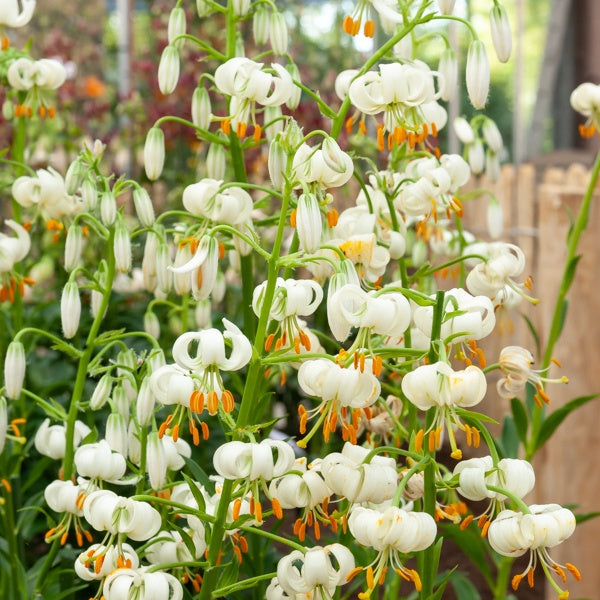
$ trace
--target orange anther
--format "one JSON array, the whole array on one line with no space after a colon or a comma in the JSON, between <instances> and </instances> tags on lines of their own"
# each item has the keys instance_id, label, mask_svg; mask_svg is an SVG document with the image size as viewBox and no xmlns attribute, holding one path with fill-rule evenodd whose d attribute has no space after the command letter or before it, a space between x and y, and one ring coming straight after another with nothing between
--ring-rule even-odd
<instances>
[{"instance_id":1,"label":"orange anther","mask_svg":"<svg viewBox=\"0 0 600 600\"><path fill-rule=\"evenodd\" d=\"M279 519L283 519L283 513L281 505L277 498L272 498L272 500L271 501L274 515Z\"/></svg>"},{"instance_id":2,"label":"orange anther","mask_svg":"<svg viewBox=\"0 0 600 600\"><path fill-rule=\"evenodd\" d=\"M238 546L237 545L233 545L233 551L236 556L238 563L241 564L242 562L242 555L240 550Z\"/></svg>"},{"instance_id":3,"label":"orange anther","mask_svg":"<svg viewBox=\"0 0 600 600\"><path fill-rule=\"evenodd\" d=\"M259 142L261 138L262 134L262 129L260 125L256 124L254 127L253 136L253 141L255 142Z\"/></svg>"},{"instance_id":4,"label":"orange anther","mask_svg":"<svg viewBox=\"0 0 600 600\"><path fill-rule=\"evenodd\" d=\"M231 128L231 124L229 118L227 118L222 121L220 126L222 131L225 135L229 135Z\"/></svg>"},{"instance_id":5,"label":"orange anther","mask_svg":"<svg viewBox=\"0 0 600 600\"><path fill-rule=\"evenodd\" d=\"M369 566L366 571L366 581L367 585L370 590L374 588L375 586L374 574L372 566Z\"/></svg>"},{"instance_id":6,"label":"orange anther","mask_svg":"<svg viewBox=\"0 0 600 600\"><path fill-rule=\"evenodd\" d=\"M345 124L345 128L346 132L350 135L352 133L353 123L353 117L351 116L347 118Z\"/></svg>"},{"instance_id":7,"label":"orange anther","mask_svg":"<svg viewBox=\"0 0 600 600\"><path fill-rule=\"evenodd\" d=\"M367 129L365 124L364 119L360 119L362 120L359 123L359 129L363 135L366 135L367 133Z\"/></svg>"},{"instance_id":8,"label":"orange anther","mask_svg":"<svg viewBox=\"0 0 600 600\"><path fill-rule=\"evenodd\" d=\"M420 452L422 450L424 438L425 433L423 429L420 429L417 433L415 437L415 448L416 452Z\"/></svg>"},{"instance_id":9,"label":"orange anther","mask_svg":"<svg viewBox=\"0 0 600 600\"><path fill-rule=\"evenodd\" d=\"M200 425L202 432L202 436L204 441L208 440L209 438L209 430L207 425L205 422L201 422Z\"/></svg>"},{"instance_id":10,"label":"orange anther","mask_svg":"<svg viewBox=\"0 0 600 600\"><path fill-rule=\"evenodd\" d=\"M354 22L351 16L348 15L344 18L343 23L343 31L348 34L353 35L353 28Z\"/></svg>"},{"instance_id":11,"label":"orange anther","mask_svg":"<svg viewBox=\"0 0 600 600\"><path fill-rule=\"evenodd\" d=\"M377 146L379 151L383 151L385 146L384 145L384 132L383 125L379 124L377 127Z\"/></svg>"},{"instance_id":12,"label":"orange anther","mask_svg":"<svg viewBox=\"0 0 600 600\"><path fill-rule=\"evenodd\" d=\"M474 515L469 515L469 516L462 520L459 529L465 531L467 528L474 519Z\"/></svg>"},{"instance_id":13,"label":"orange anther","mask_svg":"<svg viewBox=\"0 0 600 600\"><path fill-rule=\"evenodd\" d=\"M370 37L370 38L374 37L375 29L375 25L373 21L371 20L367 20L364 25L363 31L365 36L366 37Z\"/></svg>"}]
</instances>

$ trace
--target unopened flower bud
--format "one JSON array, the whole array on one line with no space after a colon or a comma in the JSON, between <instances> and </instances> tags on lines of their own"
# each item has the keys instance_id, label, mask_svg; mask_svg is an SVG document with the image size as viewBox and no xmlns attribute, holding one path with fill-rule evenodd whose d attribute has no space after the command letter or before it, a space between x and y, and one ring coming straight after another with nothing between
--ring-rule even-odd
<instances>
[{"instance_id":1,"label":"unopened flower bud","mask_svg":"<svg viewBox=\"0 0 600 600\"><path fill-rule=\"evenodd\" d=\"M143 428L149 424L153 414L155 406L155 399L149 384L150 380L150 377L144 377L140 385L140 389L136 401L136 415L138 424Z\"/></svg>"},{"instance_id":2,"label":"unopened flower bud","mask_svg":"<svg viewBox=\"0 0 600 600\"><path fill-rule=\"evenodd\" d=\"M25 376L26 360L25 352L23 344L17 341L14 341L9 344L6 354L4 368L4 379L6 390L6 394L9 399L16 400L20 396Z\"/></svg>"},{"instance_id":3,"label":"unopened flower bud","mask_svg":"<svg viewBox=\"0 0 600 600\"><path fill-rule=\"evenodd\" d=\"M71 195L75 194L81 185L84 177L86 168L79 159L73 161L70 165L65 176L65 183L67 194Z\"/></svg>"},{"instance_id":4,"label":"unopened flower bud","mask_svg":"<svg viewBox=\"0 0 600 600\"><path fill-rule=\"evenodd\" d=\"M0 395L0 454L2 453L5 445L6 436L8 424L8 414L6 398Z\"/></svg>"},{"instance_id":5,"label":"unopened flower bud","mask_svg":"<svg viewBox=\"0 0 600 600\"><path fill-rule=\"evenodd\" d=\"M103 294L100 290L92 289L90 296L90 306L93 318L97 316L101 307L103 298ZM106 273L102 270L98 270L96 274L96 279L99 285L103 290L106 285ZM107 306L105 306L104 313L101 317L105 317Z\"/></svg>"},{"instance_id":6,"label":"unopened flower bud","mask_svg":"<svg viewBox=\"0 0 600 600\"><path fill-rule=\"evenodd\" d=\"M510 25L507 13L503 5L495 3L490 12L490 24L492 39L495 51L499 61L503 63L507 62L510 57L512 46L512 37Z\"/></svg>"},{"instance_id":7,"label":"unopened flower bud","mask_svg":"<svg viewBox=\"0 0 600 600\"><path fill-rule=\"evenodd\" d=\"M282 13L274 12L271 15L269 25L269 36L271 48L275 54L280 56L286 54L288 47L288 31L286 21Z\"/></svg>"},{"instance_id":8,"label":"unopened flower bud","mask_svg":"<svg viewBox=\"0 0 600 600\"><path fill-rule=\"evenodd\" d=\"M438 70L441 76L440 79L440 96L443 100L448 101L454 97L458 88L458 62L455 54L453 50L448 48L441 55L438 66Z\"/></svg>"},{"instance_id":9,"label":"unopened flower bud","mask_svg":"<svg viewBox=\"0 0 600 600\"><path fill-rule=\"evenodd\" d=\"M81 194L84 204L85 210L92 211L96 208L98 200L98 195L97 188L91 180L87 179L82 182L81 188Z\"/></svg>"},{"instance_id":10,"label":"unopened flower bud","mask_svg":"<svg viewBox=\"0 0 600 600\"><path fill-rule=\"evenodd\" d=\"M409 61L413 59L413 44L412 37L409 33L408 35L406 35L395 44L393 48L393 53L395 57L401 60Z\"/></svg>"},{"instance_id":11,"label":"unopened flower bud","mask_svg":"<svg viewBox=\"0 0 600 600\"><path fill-rule=\"evenodd\" d=\"M264 122L265 136L268 142L272 142L278 134L283 131L284 123L282 116L283 114L280 106L266 106L264 109Z\"/></svg>"},{"instance_id":12,"label":"unopened flower bud","mask_svg":"<svg viewBox=\"0 0 600 600\"><path fill-rule=\"evenodd\" d=\"M13 102L7 99L2 105L2 115L6 121L11 121L14 116L14 106Z\"/></svg>"},{"instance_id":13,"label":"unopened flower bud","mask_svg":"<svg viewBox=\"0 0 600 600\"><path fill-rule=\"evenodd\" d=\"M100 216L102 223L108 227L112 225L116 218L117 210L116 199L112 191L106 191L101 194L100 203Z\"/></svg>"},{"instance_id":14,"label":"unopened flower bud","mask_svg":"<svg viewBox=\"0 0 600 600\"><path fill-rule=\"evenodd\" d=\"M161 243L158 249L156 259L156 275L158 288L163 292L167 294L170 290L172 285L172 273L169 268L171 265L171 261L167 244Z\"/></svg>"},{"instance_id":15,"label":"unopened flower bud","mask_svg":"<svg viewBox=\"0 0 600 600\"><path fill-rule=\"evenodd\" d=\"M291 110L295 110L298 106L300 102L302 90L295 83L288 99L285 104ZM300 73L298 68L295 63L287 63L286 68L291 77L293 82L301 82Z\"/></svg>"},{"instance_id":16,"label":"unopened flower bud","mask_svg":"<svg viewBox=\"0 0 600 600\"><path fill-rule=\"evenodd\" d=\"M485 167L485 171L487 179L492 183L497 182L500 177L500 162L498 154L489 149L486 152Z\"/></svg>"},{"instance_id":17,"label":"unopened flower bud","mask_svg":"<svg viewBox=\"0 0 600 600\"><path fill-rule=\"evenodd\" d=\"M464 144L469 144L473 143L475 139L475 135L473 130L471 126L467 120L463 117L458 117L454 120L453 127L454 125L454 130L459 140Z\"/></svg>"},{"instance_id":18,"label":"unopened flower bud","mask_svg":"<svg viewBox=\"0 0 600 600\"><path fill-rule=\"evenodd\" d=\"M185 38L174 40L179 36L186 34L186 18L184 9L180 7L174 7L169 15L168 28L168 42L178 49L184 46Z\"/></svg>"},{"instance_id":19,"label":"unopened flower bud","mask_svg":"<svg viewBox=\"0 0 600 600\"><path fill-rule=\"evenodd\" d=\"M196 0L196 6L198 17L202 18L209 15L213 10L212 5L206 0Z\"/></svg>"},{"instance_id":20,"label":"unopened flower bud","mask_svg":"<svg viewBox=\"0 0 600 600\"><path fill-rule=\"evenodd\" d=\"M456 0L437 0L438 5L441 13L445 15L450 15L453 13Z\"/></svg>"},{"instance_id":21,"label":"unopened flower bud","mask_svg":"<svg viewBox=\"0 0 600 600\"><path fill-rule=\"evenodd\" d=\"M83 246L83 235L81 227L78 225L72 225L68 230L65 245L65 254L64 267L67 272L71 272L78 264L81 258Z\"/></svg>"},{"instance_id":22,"label":"unopened flower bud","mask_svg":"<svg viewBox=\"0 0 600 600\"><path fill-rule=\"evenodd\" d=\"M132 262L131 243L129 233L121 217L119 219L115 228L114 244L113 244L116 268L121 272L125 273L130 271Z\"/></svg>"},{"instance_id":23,"label":"unopened flower bud","mask_svg":"<svg viewBox=\"0 0 600 600\"><path fill-rule=\"evenodd\" d=\"M106 373L100 379L96 385L90 399L89 406L91 410L98 410L105 405L112 391L112 378L110 374Z\"/></svg>"},{"instance_id":24,"label":"unopened flower bud","mask_svg":"<svg viewBox=\"0 0 600 600\"><path fill-rule=\"evenodd\" d=\"M148 132L145 142L144 151L144 164L147 177L151 180L155 180L161 175L164 165L165 156L164 137L163 131L158 127L152 127Z\"/></svg>"},{"instance_id":25,"label":"unopened flower bud","mask_svg":"<svg viewBox=\"0 0 600 600\"><path fill-rule=\"evenodd\" d=\"M161 93L165 95L171 94L175 89L178 82L180 71L179 53L176 47L172 45L167 45L164 49L161 56L158 71L158 83Z\"/></svg>"},{"instance_id":26,"label":"unopened flower bud","mask_svg":"<svg viewBox=\"0 0 600 600\"><path fill-rule=\"evenodd\" d=\"M111 413L107 418L105 434L105 439L112 450L117 452L124 456L127 456L128 446L127 420L120 413Z\"/></svg>"},{"instance_id":27,"label":"unopened flower bud","mask_svg":"<svg viewBox=\"0 0 600 600\"><path fill-rule=\"evenodd\" d=\"M136 187L133 192L133 199L136 212L141 224L145 227L151 227L155 221L155 215L152 201L147 191L141 187Z\"/></svg>"},{"instance_id":28,"label":"unopened flower bud","mask_svg":"<svg viewBox=\"0 0 600 600\"><path fill-rule=\"evenodd\" d=\"M490 150L496 153L500 153L503 148L503 142L501 134L496 124L492 119L486 118L482 126L482 132L486 143Z\"/></svg>"},{"instance_id":29,"label":"unopened flower bud","mask_svg":"<svg viewBox=\"0 0 600 600\"><path fill-rule=\"evenodd\" d=\"M147 359L148 372L151 374L159 368L165 365L166 361L164 353L162 349L158 348L153 349Z\"/></svg>"},{"instance_id":30,"label":"unopened flower bud","mask_svg":"<svg viewBox=\"0 0 600 600\"><path fill-rule=\"evenodd\" d=\"M127 421L129 417L129 402L127 394L125 389L122 384L118 384L113 391L112 400L112 404L118 413Z\"/></svg>"},{"instance_id":31,"label":"unopened flower bud","mask_svg":"<svg viewBox=\"0 0 600 600\"><path fill-rule=\"evenodd\" d=\"M269 40L270 17L269 11L261 4L257 8L254 13L253 20L253 34L254 40L257 45L265 44Z\"/></svg>"},{"instance_id":32,"label":"unopened flower bud","mask_svg":"<svg viewBox=\"0 0 600 600\"><path fill-rule=\"evenodd\" d=\"M251 4L251 0L230 0L233 7L233 11L236 16L241 17L246 16L250 10Z\"/></svg>"},{"instance_id":33,"label":"unopened flower bud","mask_svg":"<svg viewBox=\"0 0 600 600\"><path fill-rule=\"evenodd\" d=\"M500 204L496 197L490 197L487 209L487 226L489 235L493 239L498 239L501 237L503 229L503 212Z\"/></svg>"},{"instance_id":34,"label":"unopened flower bud","mask_svg":"<svg viewBox=\"0 0 600 600\"><path fill-rule=\"evenodd\" d=\"M480 139L478 137L473 143L469 145L467 152L468 162L473 174L478 175L483 172L485 164L485 154L483 145Z\"/></svg>"},{"instance_id":35,"label":"unopened flower bud","mask_svg":"<svg viewBox=\"0 0 600 600\"><path fill-rule=\"evenodd\" d=\"M227 153L224 147L220 144L212 143L209 147L206 160L206 170L208 178L216 180L223 180L225 175L227 158Z\"/></svg>"},{"instance_id":36,"label":"unopened flower bud","mask_svg":"<svg viewBox=\"0 0 600 600\"><path fill-rule=\"evenodd\" d=\"M198 302L195 311L195 319L196 325L198 329L206 329L210 328L212 324L211 315L211 305L210 300L203 300ZM213 292L214 295L214 289Z\"/></svg>"},{"instance_id":37,"label":"unopened flower bud","mask_svg":"<svg viewBox=\"0 0 600 600\"><path fill-rule=\"evenodd\" d=\"M201 86L195 88L192 98L191 109L192 121L196 127L204 129L209 129L211 121L212 113L211 103L208 91L205 87Z\"/></svg>"},{"instance_id":38,"label":"unopened flower bud","mask_svg":"<svg viewBox=\"0 0 600 600\"><path fill-rule=\"evenodd\" d=\"M156 314L148 310L144 315L144 331L150 335L157 339L160 337L160 323Z\"/></svg>"},{"instance_id":39,"label":"unopened flower bud","mask_svg":"<svg viewBox=\"0 0 600 600\"><path fill-rule=\"evenodd\" d=\"M330 137L325 137L321 145L322 156L326 165L336 173L344 173L348 170L347 153L343 152L335 140Z\"/></svg>"},{"instance_id":40,"label":"unopened flower bud","mask_svg":"<svg viewBox=\"0 0 600 600\"><path fill-rule=\"evenodd\" d=\"M483 108L486 103L489 90L490 80L490 70L487 52L485 46L481 40L473 40L469 47L466 66L466 83L469 99L474 108L479 109Z\"/></svg>"},{"instance_id":41,"label":"unopened flower bud","mask_svg":"<svg viewBox=\"0 0 600 600\"><path fill-rule=\"evenodd\" d=\"M300 248L306 252L312 253L316 251L321 243L322 227L322 219L318 201L315 195L303 193L298 200L296 214L296 229L298 236Z\"/></svg>"},{"instance_id":42,"label":"unopened flower bud","mask_svg":"<svg viewBox=\"0 0 600 600\"><path fill-rule=\"evenodd\" d=\"M279 139L275 139L269 146L268 167L269 175L274 187L279 190L283 189L284 183L284 175L286 171L287 159L287 155Z\"/></svg>"},{"instance_id":43,"label":"unopened flower bud","mask_svg":"<svg viewBox=\"0 0 600 600\"><path fill-rule=\"evenodd\" d=\"M80 320L81 310L81 302L78 285L75 281L68 281L63 290L61 300L61 322L64 336L67 340L73 338L77 332Z\"/></svg>"},{"instance_id":44,"label":"unopened flower bud","mask_svg":"<svg viewBox=\"0 0 600 600\"><path fill-rule=\"evenodd\" d=\"M423 265L427 257L427 244L421 239L417 239L412 248L412 260L413 266L417 268Z\"/></svg>"}]
</instances>

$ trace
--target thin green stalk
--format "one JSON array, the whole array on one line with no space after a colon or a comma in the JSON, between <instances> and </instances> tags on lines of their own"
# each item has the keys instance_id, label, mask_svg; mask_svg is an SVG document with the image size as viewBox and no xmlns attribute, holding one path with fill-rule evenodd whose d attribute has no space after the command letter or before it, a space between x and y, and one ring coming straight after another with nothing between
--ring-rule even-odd
<instances>
[{"instance_id":1,"label":"thin green stalk","mask_svg":"<svg viewBox=\"0 0 600 600\"><path fill-rule=\"evenodd\" d=\"M577 215L567 239L567 253L561 282L554 306L553 316L542 363L542 372L550 367L554 349L560 335L563 323L566 298L574 277L574 262L577 258L577 250L580 239L588 224L592 198L600 173L600 151L596 157L588 186ZM531 425L531 433L526 450L526 458L530 461L536 451L538 438L544 418L544 410L536 405L533 410Z\"/></svg>"},{"instance_id":2,"label":"thin green stalk","mask_svg":"<svg viewBox=\"0 0 600 600\"><path fill-rule=\"evenodd\" d=\"M498 570L495 585L493 592L494 593L493 600L505 600L509 581L512 564L514 563L514 559L507 557L502 557Z\"/></svg>"}]
</instances>

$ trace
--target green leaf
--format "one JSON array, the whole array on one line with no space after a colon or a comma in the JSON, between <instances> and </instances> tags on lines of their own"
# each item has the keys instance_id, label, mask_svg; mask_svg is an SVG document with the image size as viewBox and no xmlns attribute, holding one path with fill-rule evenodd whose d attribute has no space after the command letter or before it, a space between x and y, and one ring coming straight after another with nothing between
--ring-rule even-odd
<instances>
[{"instance_id":1,"label":"green leaf","mask_svg":"<svg viewBox=\"0 0 600 600\"><path fill-rule=\"evenodd\" d=\"M183 542L191 556L195 557L197 553L195 545L192 538L187 531L174 523L169 524L180 534Z\"/></svg>"},{"instance_id":2,"label":"green leaf","mask_svg":"<svg viewBox=\"0 0 600 600\"><path fill-rule=\"evenodd\" d=\"M51 346L51 349L59 351L64 353L73 358L79 358L82 354L82 352L74 347L70 344L66 342L61 341L60 343L56 343Z\"/></svg>"},{"instance_id":3,"label":"green leaf","mask_svg":"<svg viewBox=\"0 0 600 600\"><path fill-rule=\"evenodd\" d=\"M486 543L482 537L480 531L476 526L472 524L464 530L460 530L455 524L441 524L444 534L444 536L452 540L463 552L479 571L490 586L494 586L494 578L487 557L487 550Z\"/></svg>"},{"instance_id":4,"label":"green leaf","mask_svg":"<svg viewBox=\"0 0 600 600\"><path fill-rule=\"evenodd\" d=\"M535 443L534 450L536 451L547 442L559 426L569 414L578 408L597 398L599 394L592 394L573 399L563 406L551 413L543 423Z\"/></svg>"},{"instance_id":5,"label":"green leaf","mask_svg":"<svg viewBox=\"0 0 600 600\"><path fill-rule=\"evenodd\" d=\"M600 516L600 511L596 511L594 512L578 514L575 514L576 519L576 523L579 524L591 519L596 518Z\"/></svg>"},{"instance_id":6,"label":"green leaf","mask_svg":"<svg viewBox=\"0 0 600 600\"><path fill-rule=\"evenodd\" d=\"M518 436L522 443L526 444L528 425L528 418L527 413L523 404L518 398L513 398L510 402L515 426Z\"/></svg>"},{"instance_id":7,"label":"green leaf","mask_svg":"<svg viewBox=\"0 0 600 600\"><path fill-rule=\"evenodd\" d=\"M422 306L435 306L436 301L427 295L412 289L406 288L402 288L401 291L402 294L409 299L414 301L417 305Z\"/></svg>"},{"instance_id":8,"label":"green leaf","mask_svg":"<svg viewBox=\"0 0 600 600\"><path fill-rule=\"evenodd\" d=\"M239 569L239 565L236 560L231 561L231 562L224 566L218 581L217 588L223 588L231 585L238 580ZM219 597L218 589L212 592L212 597Z\"/></svg>"},{"instance_id":9,"label":"green leaf","mask_svg":"<svg viewBox=\"0 0 600 600\"><path fill-rule=\"evenodd\" d=\"M521 315L525 321L530 332L534 340L536 351L536 356L540 357L541 353L541 348L539 336L535 327L533 323L529 317L521 312Z\"/></svg>"},{"instance_id":10,"label":"green leaf","mask_svg":"<svg viewBox=\"0 0 600 600\"><path fill-rule=\"evenodd\" d=\"M450 577L450 582L454 589L456 596L462 600L481 600L481 596L475 586L470 581L465 574L459 571L454 571Z\"/></svg>"},{"instance_id":11,"label":"green leaf","mask_svg":"<svg viewBox=\"0 0 600 600\"><path fill-rule=\"evenodd\" d=\"M581 258L581 255L577 255L571 260L565 269L565 272L563 278L563 289L569 289L572 283L576 270L578 263Z\"/></svg>"},{"instance_id":12,"label":"green leaf","mask_svg":"<svg viewBox=\"0 0 600 600\"><path fill-rule=\"evenodd\" d=\"M206 512L206 505L204 497L201 492L201 491L194 480L184 473L182 475L187 483L193 496L196 501L198 505L198 509L202 512Z\"/></svg>"},{"instance_id":13,"label":"green leaf","mask_svg":"<svg viewBox=\"0 0 600 600\"><path fill-rule=\"evenodd\" d=\"M197 481L206 488L210 489L211 485L210 480L208 476L200 466L192 459L184 456L183 457L190 472L192 476Z\"/></svg>"},{"instance_id":14,"label":"green leaf","mask_svg":"<svg viewBox=\"0 0 600 600\"><path fill-rule=\"evenodd\" d=\"M502 430L501 441L503 453L505 458L515 458L518 456L519 448L519 437L514 420L508 416L505 416Z\"/></svg>"}]
</instances>

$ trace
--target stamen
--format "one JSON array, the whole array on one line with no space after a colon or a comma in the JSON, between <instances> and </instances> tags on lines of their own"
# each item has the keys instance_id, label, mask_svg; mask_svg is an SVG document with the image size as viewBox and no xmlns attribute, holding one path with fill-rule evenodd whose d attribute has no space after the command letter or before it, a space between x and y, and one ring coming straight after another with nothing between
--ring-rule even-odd
<instances>
[{"instance_id":1,"label":"stamen","mask_svg":"<svg viewBox=\"0 0 600 600\"><path fill-rule=\"evenodd\" d=\"M365 36L366 37L374 38L375 29L375 25L373 21L371 20L367 20L364 25L363 31Z\"/></svg>"},{"instance_id":2,"label":"stamen","mask_svg":"<svg viewBox=\"0 0 600 600\"><path fill-rule=\"evenodd\" d=\"M564 564L567 569L573 576L577 581L581 581L581 574L579 570L576 566L571 563L568 562Z\"/></svg>"},{"instance_id":3,"label":"stamen","mask_svg":"<svg viewBox=\"0 0 600 600\"><path fill-rule=\"evenodd\" d=\"M349 117L348 117L345 123L345 129L348 135L349 135L352 133L353 123L353 117L351 116Z\"/></svg>"},{"instance_id":4,"label":"stamen","mask_svg":"<svg viewBox=\"0 0 600 600\"><path fill-rule=\"evenodd\" d=\"M354 22L351 16L348 15L344 18L343 23L343 31L349 35L353 35L353 28Z\"/></svg>"},{"instance_id":5,"label":"stamen","mask_svg":"<svg viewBox=\"0 0 600 600\"><path fill-rule=\"evenodd\" d=\"M272 498L271 502L273 510L273 512L278 519L282 519L283 517L283 513L281 505L277 498Z\"/></svg>"},{"instance_id":6,"label":"stamen","mask_svg":"<svg viewBox=\"0 0 600 600\"><path fill-rule=\"evenodd\" d=\"M253 136L253 141L258 143L260 141L262 133L262 129L260 125L256 124L254 127Z\"/></svg>"},{"instance_id":7,"label":"stamen","mask_svg":"<svg viewBox=\"0 0 600 600\"><path fill-rule=\"evenodd\" d=\"M382 124L378 124L377 129L377 146L379 151L382 152L384 149L384 129Z\"/></svg>"}]
</instances>

